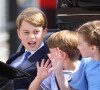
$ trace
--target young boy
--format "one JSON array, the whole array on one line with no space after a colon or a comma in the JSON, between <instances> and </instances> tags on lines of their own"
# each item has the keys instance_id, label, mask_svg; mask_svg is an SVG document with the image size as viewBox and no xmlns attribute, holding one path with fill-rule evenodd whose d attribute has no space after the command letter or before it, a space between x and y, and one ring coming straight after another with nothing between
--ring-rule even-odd
<instances>
[{"instance_id":1,"label":"young boy","mask_svg":"<svg viewBox=\"0 0 100 90\"><path fill-rule=\"evenodd\" d=\"M59 90L59 85L57 84L56 75L54 74L58 74L62 72L62 71L58 73L57 70L57 69L62 68L63 68L63 72L64 76L67 81L70 81L74 72L78 69L80 62L78 60L80 54L78 49L77 48L78 42L77 33L73 31L65 30L64 31L60 31L53 34L52 34L48 40L48 44L50 52L50 54L48 55L50 58L51 59L50 55L52 55L53 58L53 56L52 52L55 52L53 51L55 47L56 48L59 50L60 48L61 52L62 56L63 56L61 60L63 61L59 61L57 62L56 60L56 62L52 60L52 64L53 68L52 68L49 70L49 69L50 67L52 65L49 65L48 66L49 61L46 62L46 64L44 64L44 60L42 61L41 66L40 68L38 62L37 64L37 68L38 70L36 78L34 79L29 88L29 90L42 90L40 89L47 90ZM58 68L55 68L55 64L56 66ZM48 73L48 70L50 71ZM58 66L61 65L60 67ZM59 54L58 52L57 54ZM62 83L64 83L63 81Z\"/></svg>"},{"instance_id":2,"label":"young boy","mask_svg":"<svg viewBox=\"0 0 100 90\"><path fill-rule=\"evenodd\" d=\"M48 58L47 54L49 53L49 50L47 45L43 43L43 40L47 32L47 19L44 13L40 10L36 8L26 8L26 9L22 11L22 12L17 18L17 25L18 29L17 30L18 36L25 48L26 49L24 49L19 52L14 54L8 59L7 64L11 64L10 65L17 68L30 74L30 77L28 78L16 80L14 82L14 90L19 90L19 89L23 90L27 90L29 86L32 81L36 77L37 73L36 62L38 61L40 64L43 58L47 60Z\"/></svg>"}]
</instances>

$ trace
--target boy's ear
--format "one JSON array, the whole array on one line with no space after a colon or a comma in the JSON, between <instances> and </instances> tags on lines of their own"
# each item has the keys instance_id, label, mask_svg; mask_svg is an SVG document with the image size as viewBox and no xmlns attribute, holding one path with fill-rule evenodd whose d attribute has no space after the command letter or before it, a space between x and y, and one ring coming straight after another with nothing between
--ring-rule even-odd
<instances>
[{"instance_id":1,"label":"boy's ear","mask_svg":"<svg viewBox=\"0 0 100 90\"><path fill-rule=\"evenodd\" d=\"M45 37L47 33L47 29L48 30L46 27L43 31L43 37Z\"/></svg>"},{"instance_id":2,"label":"boy's ear","mask_svg":"<svg viewBox=\"0 0 100 90\"><path fill-rule=\"evenodd\" d=\"M68 56L68 54L67 53L62 51L62 54L65 60Z\"/></svg>"},{"instance_id":3,"label":"boy's ear","mask_svg":"<svg viewBox=\"0 0 100 90\"><path fill-rule=\"evenodd\" d=\"M63 52L64 59L68 58L69 57L67 53L65 52Z\"/></svg>"},{"instance_id":4,"label":"boy's ear","mask_svg":"<svg viewBox=\"0 0 100 90\"><path fill-rule=\"evenodd\" d=\"M21 37L20 36L20 31L21 30L17 29L17 33L20 40Z\"/></svg>"}]
</instances>

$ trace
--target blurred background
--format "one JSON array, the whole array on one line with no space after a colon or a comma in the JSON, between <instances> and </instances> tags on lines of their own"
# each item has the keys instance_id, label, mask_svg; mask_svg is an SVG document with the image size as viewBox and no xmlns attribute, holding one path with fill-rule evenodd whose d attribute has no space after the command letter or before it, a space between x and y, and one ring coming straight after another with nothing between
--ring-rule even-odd
<instances>
[{"instance_id":1,"label":"blurred background","mask_svg":"<svg viewBox=\"0 0 100 90\"><path fill-rule=\"evenodd\" d=\"M71 30L75 30L82 24L88 21L99 19L100 19L100 0L0 0L0 61L6 62L10 55L16 52L19 46L20 42L19 37L18 39L17 32L16 19L20 12L26 8L29 7L35 7L40 9L46 14L48 21L48 35L49 37L49 33L55 32L55 31L67 29Z\"/></svg>"}]
</instances>

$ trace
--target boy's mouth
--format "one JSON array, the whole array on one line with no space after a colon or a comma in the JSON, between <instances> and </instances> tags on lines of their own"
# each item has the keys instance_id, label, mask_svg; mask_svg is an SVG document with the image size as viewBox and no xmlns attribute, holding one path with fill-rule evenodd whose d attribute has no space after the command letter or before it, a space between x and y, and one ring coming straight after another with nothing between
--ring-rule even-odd
<instances>
[{"instance_id":1,"label":"boy's mouth","mask_svg":"<svg viewBox=\"0 0 100 90\"><path fill-rule=\"evenodd\" d=\"M30 46L32 46L36 45L36 42L35 41L33 42L28 42L29 47Z\"/></svg>"}]
</instances>

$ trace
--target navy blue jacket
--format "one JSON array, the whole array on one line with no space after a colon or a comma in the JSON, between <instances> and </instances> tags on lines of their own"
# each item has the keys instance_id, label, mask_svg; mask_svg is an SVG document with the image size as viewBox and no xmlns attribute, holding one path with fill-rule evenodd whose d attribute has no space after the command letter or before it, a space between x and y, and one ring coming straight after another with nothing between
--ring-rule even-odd
<instances>
[{"instance_id":1,"label":"navy blue jacket","mask_svg":"<svg viewBox=\"0 0 100 90\"><path fill-rule=\"evenodd\" d=\"M18 69L19 69L30 74L30 77L27 78L14 80L14 90L20 90L18 89L22 90L20 89L24 90L28 90L30 84L34 79L36 77L37 73L36 63L37 61L41 64L42 59L43 59L47 60L48 58L47 54L49 53L49 49L47 45L45 43L43 47L42 47L34 53L31 57L18 67ZM25 51L26 50L22 50L22 51L16 53L10 56L10 57L7 62L7 64L11 64L15 59L22 55Z\"/></svg>"}]
</instances>

